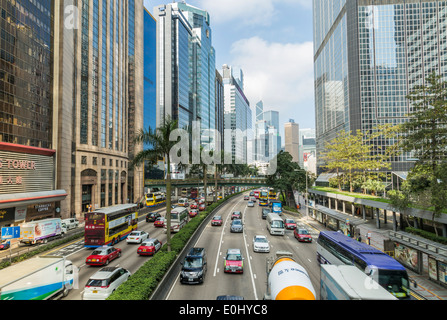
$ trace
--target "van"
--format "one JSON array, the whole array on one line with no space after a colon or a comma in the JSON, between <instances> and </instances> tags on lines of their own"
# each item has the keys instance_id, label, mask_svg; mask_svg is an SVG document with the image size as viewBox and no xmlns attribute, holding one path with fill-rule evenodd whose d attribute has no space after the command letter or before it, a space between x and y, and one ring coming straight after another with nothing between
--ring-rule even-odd
<instances>
[{"instance_id":1,"label":"van","mask_svg":"<svg viewBox=\"0 0 447 320\"><path fill-rule=\"evenodd\" d=\"M285 231L285 227L283 219L277 214L275 213L269 213L266 220L267 228L271 235L284 235Z\"/></svg>"},{"instance_id":2,"label":"van","mask_svg":"<svg viewBox=\"0 0 447 320\"><path fill-rule=\"evenodd\" d=\"M178 201L178 205L184 207L188 207L189 205L188 199L186 198L180 198Z\"/></svg>"},{"instance_id":3,"label":"van","mask_svg":"<svg viewBox=\"0 0 447 320\"><path fill-rule=\"evenodd\" d=\"M79 224L78 220L74 218L70 218L66 219L63 219L61 222L63 226L65 224L66 229L68 230L77 228Z\"/></svg>"},{"instance_id":4,"label":"van","mask_svg":"<svg viewBox=\"0 0 447 320\"><path fill-rule=\"evenodd\" d=\"M180 275L180 281L182 284L186 283L190 284L197 283L203 283L207 269L207 261L206 252L204 248L192 247L182 263L182 267Z\"/></svg>"}]
</instances>

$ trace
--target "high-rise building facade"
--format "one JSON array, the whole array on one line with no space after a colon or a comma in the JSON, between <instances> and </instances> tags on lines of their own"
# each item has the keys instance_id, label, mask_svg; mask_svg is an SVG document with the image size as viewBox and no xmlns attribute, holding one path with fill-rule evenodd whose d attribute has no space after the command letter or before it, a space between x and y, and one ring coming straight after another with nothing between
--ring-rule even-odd
<instances>
[{"instance_id":1,"label":"high-rise building facade","mask_svg":"<svg viewBox=\"0 0 447 320\"><path fill-rule=\"evenodd\" d=\"M427 76L434 71L447 80L447 29L446 25L447 1L419 0L410 1L398 0L379 1L367 0L314 0L314 55L316 122L316 134L318 173L322 172L322 161L320 155L326 143L335 137L338 132L343 131L370 133L379 124L397 124L405 122L412 109L406 96L417 85L423 85ZM413 163L408 160L411 154L404 153L393 158L391 162L393 171L407 171ZM386 147L396 142L380 137L373 142L377 152L383 152Z\"/></svg>"},{"instance_id":2,"label":"high-rise building facade","mask_svg":"<svg viewBox=\"0 0 447 320\"><path fill-rule=\"evenodd\" d=\"M252 131L252 112L250 106L250 104L243 91L243 84L242 79L233 77L233 72L231 67L227 65L223 65L222 69L222 73L224 89L224 125L225 129L224 136L224 151L232 154L232 161L235 163L248 163L252 156L252 150L247 151L249 143L247 142L253 140Z\"/></svg>"},{"instance_id":3,"label":"high-rise building facade","mask_svg":"<svg viewBox=\"0 0 447 320\"><path fill-rule=\"evenodd\" d=\"M161 5L154 8L154 15L157 22L156 34L157 50L156 56L157 70L157 125L161 124L167 115L177 120L179 128L192 128L195 121L200 121L201 145L209 145L210 149L214 149L214 131L216 127L215 102L216 78L215 53L212 43L212 37L209 14L205 11L184 3L171 3L166 5Z\"/></svg>"},{"instance_id":4,"label":"high-rise building facade","mask_svg":"<svg viewBox=\"0 0 447 320\"><path fill-rule=\"evenodd\" d=\"M67 24L66 9L68 5L73 5L73 1L62 1L55 24L55 33L58 38L58 47L55 52L55 61L54 66L58 81L55 85L56 96L58 100L53 109L57 110L58 138L57 149L59 156L57 161L58 171L58 184L70 193L61 209L71 215L75 213L80 216L87 210L123 203L139 201L143 195L143 168L128 169L133 154L141 150L142 146L133 144L133 137L137 131L143 127L143 60L144 30L143 17L144 9L142 0L88 0L79 2L73 18L74 24Z\"/></svg>"},{"instance_id":5,"label":"high-rise building facade","mask_svg":"<svg viewBox=\"0 0 447 320\"><path fill-rule=\"evenodd\" d=\"M285 151L289 153L292 157L293 158L292 162L299 162L299 125L292 119L290 119L289 122L285 123L284 127L285 133L284 138L285 136Z\"/></svg>"}]
</instances>

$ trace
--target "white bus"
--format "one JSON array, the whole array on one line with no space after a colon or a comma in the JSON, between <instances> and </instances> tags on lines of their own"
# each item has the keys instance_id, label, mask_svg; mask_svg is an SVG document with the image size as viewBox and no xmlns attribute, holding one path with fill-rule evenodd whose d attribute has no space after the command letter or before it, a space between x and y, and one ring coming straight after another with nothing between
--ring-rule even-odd
<instances>
[{"instance_id":1,"label":"white bus","mask_svg":"<svg viewBox=\"0 0 447 320\"><path fill-rule=\"evenodd\" d=\"M171 210L171 232L177 232L181 230L186 224L189 220L189 215L188 210L184 207L177 207ZM167 226L165 222L164 230L165 228L165 233L167 230Z\"/></svg>"},{"instance_id":2,"label":"white bus","mask_svg":"<svg viewBox=\"0 0 447 320\"><path fill-rule=\"evenodd\" d=\"M284 235L285 231L285 227L283 219L277 214L275 213L269 213L267 216L266 220L267 226L267 230L273 235Z\"/></svg>"}]
</instances>

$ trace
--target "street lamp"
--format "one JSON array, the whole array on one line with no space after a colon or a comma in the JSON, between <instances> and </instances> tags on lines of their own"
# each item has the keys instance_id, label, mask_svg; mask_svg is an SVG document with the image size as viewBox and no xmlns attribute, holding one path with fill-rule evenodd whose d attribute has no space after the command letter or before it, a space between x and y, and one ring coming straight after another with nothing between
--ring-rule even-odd
<instances>
[{"instance_id":1,"label":"street lamp","mask_svg":"<svg viewBox=\"0 0 447 320\"><path fill-rule=\"evenodd\" d=\"M309 213L308 204L309 206L308 195L308 174L307 170L303 169L296 169L293 171L297 172L304 171L306 176L306 194L305 198L306 206L306 220L308 220Z\"/></svg>"}]
</instances>

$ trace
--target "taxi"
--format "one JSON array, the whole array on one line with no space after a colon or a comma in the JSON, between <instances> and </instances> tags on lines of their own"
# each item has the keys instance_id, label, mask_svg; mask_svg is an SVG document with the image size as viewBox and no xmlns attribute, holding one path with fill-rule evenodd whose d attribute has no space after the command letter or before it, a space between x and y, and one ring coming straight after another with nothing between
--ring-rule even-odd
<instances>
[{"instance_id":1,"label":"taxi","mask_svg":"<svg viewBox=\"0 0 447 320\"><path fill-rule=\"evenodd\" d=\"M165 218L164 217L160 217L156 219L154 223L154 227L164 227L165 222Z\"/></svg>"},{"instance_id":2,"label":"taxi","mask_svg":"<svg viewBox=\"0 0 447 320\"><path fill-rule=\"evenodd\" d=\"M160 250L161 246L162 246L162 242L157 239L153 238L155 239L148 239L143 242L139 247L136 252L140 255L153 255Z\"/></svg>"},{"instance_id":3,"label":"taxi","mask_svg":"<svg viewBox=\"0 0 447 320\"><path fill-rule=\"evenodd\" d=\"M312 237L307 229L300 228L296 228L294 231L294 237L300 242L312 242Z\"/></svg>"},{"instance_id":4,"label":"taxi","mask_svg":"<svg viewBox=\"0 0 447 320\"><path fill-rule=\"evenodd\" d=\"M224 272L227 273L243 273L243 267L244 269L243 261L244 259L241 253L241 249L228 249L226 254L224 258Z\"/></svg>"},{"instance_id":5,"label":"taxi","mask_svg":"<svg viewBox=\"0 0 447 320\"><path fill-rule=\"evenodd\" d=\"M92 254L87 257L86 260L86 265L108 265L110 261L111 261L121 256L121 250L120 248L116 248L112 246L103 246L93 250Z\"/></svg>"},{"instance_id":6,"label":"taxi","mask_svg":"<svg viewBox=\"0 0 447 320\"><path fill-rule=\"evenodd\" d=\"M286 220L285 218L285 228L289 230L295 230L296 228L296 222L292 219L287 218Z\"/></svg>"},{"instance_id":7,"label":"taxi","mask_svg":"<svg viewBox=\"0 0 447 320\"><path fill-rule=\"evenodd\" d=\"M222 226L223 220L222 221L222 216L214 216L211 221L211 225L214 226Z\"/></svg>"},{"instance_id":8,"label":"taxi","mask_svg":"<svg viewBox=\"0 0 447 320\"><path fill-rule=\"evenodd\" d=\"M198 211L197 209L193 209L189 211L189 215L191 218L196 216L198 215Z\"/></svg>"}]
</instances>

